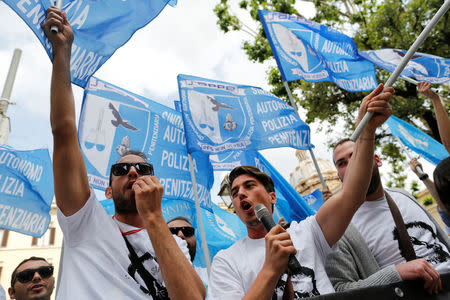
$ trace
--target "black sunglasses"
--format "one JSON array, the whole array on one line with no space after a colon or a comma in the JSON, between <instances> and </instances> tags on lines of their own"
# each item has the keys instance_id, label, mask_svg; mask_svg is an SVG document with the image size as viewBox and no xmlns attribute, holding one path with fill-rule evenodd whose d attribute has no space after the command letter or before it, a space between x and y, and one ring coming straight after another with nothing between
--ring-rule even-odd
<instances>
[{"instance_id":1,"label":"black sunglasses","mask_svg":"<svg viewBox=\"0 0 450 300\"><path fill-rule=\"evenodd\" d=\"M196 228L185 226L183 227L173 227L169 228L171 233L175 235L177 235L180 229L185 237L190 237L194 235L195 229Z\"/></svg>"},{"instance_id":2,"label":"black sunglasses","mask_svg":"<svg viewBox=\"0 0 450 300\"><path fill-rule=\"evenodd\" d=\"M41 278L48 278L53 275L54 267L52 266L42 266L42 267L35 269L27 269L20 272L16 274L16 280L23 284L29 282L33 279L36 272L40 275Z\"/></svg>"},{"instance_id":3,"label":"black sunglasses","mask_svg":"<svg viewBox=\"0 0 450 300\"><path fill-rule=\"evenodd\" d=\"M132 166L136 169L137 173L141 175L154 175L153 165L145 162L138 162L136 163L117 163L112 165L111 168L111 173L115 176L122 176L128 174Z\"/></svg>"}]
</instances>

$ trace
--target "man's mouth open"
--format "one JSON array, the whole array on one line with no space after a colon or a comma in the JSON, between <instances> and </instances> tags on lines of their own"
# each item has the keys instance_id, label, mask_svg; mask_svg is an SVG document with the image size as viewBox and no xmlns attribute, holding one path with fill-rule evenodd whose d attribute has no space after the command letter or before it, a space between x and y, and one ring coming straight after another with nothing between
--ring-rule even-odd
<instances>
[{"instance_id":1,"label":"man's mouth open","mask_svg":"<svg viewBox=\"0 0 450 300\"><path fill-rule=\"evenodd\" d=\"M244 212L249 213L252 211L252 207L251 203L248 202L244 200L242 201L241 201L240 205Z\"/></svg>"}]
</instances>

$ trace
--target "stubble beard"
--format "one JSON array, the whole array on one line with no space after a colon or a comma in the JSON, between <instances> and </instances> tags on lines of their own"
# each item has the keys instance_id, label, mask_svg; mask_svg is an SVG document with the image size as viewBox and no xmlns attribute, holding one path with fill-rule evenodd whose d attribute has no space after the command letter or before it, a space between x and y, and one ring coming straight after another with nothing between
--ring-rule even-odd
<instances>
[{"instance_id":1,"label":"stubble beard","mask_svg":"<svg viewBox=\"0 0 450 300\"><path fill-rule=\"evenodd\" d=\"M136 203L135 198L134 192L130 193L130 196L128 197L123 193L121 193L113 191L113 198L115 210L116 213L123 214L130 214L137 213Z\"/></svg>"},{"instance_id":2,"label":"stubble beard","mask_svg":"<svg viewBox=\"0 0 450 300\"><path fill-rule=\"evenodd\" d=\"M368 192L367 190L366 196L373 194L378 188L381 182L378 167L377 165L374 165L370 183L369 182Z\"/></svg>"}]
</instances>

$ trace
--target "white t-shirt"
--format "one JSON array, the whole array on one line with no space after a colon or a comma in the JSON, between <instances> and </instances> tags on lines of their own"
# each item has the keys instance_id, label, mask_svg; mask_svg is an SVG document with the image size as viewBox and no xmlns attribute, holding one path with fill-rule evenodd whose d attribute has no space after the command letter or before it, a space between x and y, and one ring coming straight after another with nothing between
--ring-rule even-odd
<instances>
[{"instance_id":1,"label":"white t-shirt","mask_svg":"<svg viewBox=\"0 0 450 300\"><path fill-rule=\"evenodd\" d=\"M156 293L166 293L159 266L155 259L155 253L146 230L137 228L112 219L96 199L92 189L90 196L87 202L80 210L71 216L66 218L58 208L58 220L64 235L63 250L61 266L60 280L57 297L59 299L135 299L152 298L143 290L150 286L155 286ZM154 284L147 285L132 266L129 256L129 252L121 232L128 233L126 237L135 251L138 257L143 259L144 268L155 278ZM189 255L186 241L174 236L176 241L189 261Z\"/></svg>"},{"instance_id":2,"label":"white t-shirt","mask_svg":"<svg viewBox=\"0 0 450 300\"><path fill-rule=\"evenodd\" d=\"M359 231L372 252L381 268L391 265L395 265L406 262L405 258L401 255L398 240L398 235L395 223L385 197L379 200L364 202L352 219L352 223ZM409 198L401 193L393 191L388 192L397 205L402 216L408 232L411 238L414 249L418 258L425 258L438 272L443 273L450 272L450 259L449 252L445 245L440 242L436 235L436 228L433 222L429 219L428 215Z\"/></svg>"},{"instance_id":3,"label":"white t-shirt","mask_svg":"<svg viewBox=\"0 0 450 300\"><path fill-rule=\"evenodd\" d=\"M208 299L241 299L249 290L261 269L265 259L265 239L252 239L247 236L239 240L229 248L218 252L213 261L208 290ZM287 231L290 233L291 239L297 251L296 257L304 268L302 274L290 276L292 281L296 298L335 292L326 274L324 267L324 262L326 257L332 250L329 246L314 216L311 216L299 223L293 222ZM278 300L282 298L284 286L287 276L285 273L278 283L274 293L276 293Z\"/></svg>"}]
</instances>

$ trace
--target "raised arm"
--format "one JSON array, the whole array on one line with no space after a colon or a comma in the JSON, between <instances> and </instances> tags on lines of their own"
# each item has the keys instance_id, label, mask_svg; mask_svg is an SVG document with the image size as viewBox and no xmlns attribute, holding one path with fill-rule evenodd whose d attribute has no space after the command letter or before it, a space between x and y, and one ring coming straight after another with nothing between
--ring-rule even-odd
<instances>
[{"instance_id":1,"label":"raised arm","mask_svg":"<svg viewBox=\"0 0 450 300\"><path fill-rule=\"evenodd\" d=\"M81 151L78 144L75 111L74 98L71 85L70 70L71 47L73 40L73 31L67 20L64 12L54 7L47 9L47 17L43 25L43 29L53 46L53 66L51 84L50 107L50 118L54 142L53 157L54 188L57 205L64 215L69 216L81 209L88 199L89 195L89 187L87 175ZM49 28L55 24L59 30L58 34L51 33Z\"/></svg>"},{"instance_id":2,"label":"raised arm","mask_svg":"<svg viewBox=\"0 0 450 300\"><path fill-rule=\"evenodd\" d=\"M170 299L204 299L206 292L201 280L190 263L177 244L163 218L161 210L161 203L163 192L163 188L156 176L143 176L138 178L133 185L133 189L135 193L136 205L139 214L143 220L153 246Z\"/></svg>"},{"instance_id":3,"label":"raised arm","mask_svg":"<svg viewBox=\"0 0 450 300\"><path fill-rule=\"evenodd\" d=\"M441 139L442 143L446 149L449 154L450 152L450 119L446 110L444 107L439 95L440 94L434 93L431 89L431 84L427 82L419 82L417 85L419 93L430 99L433 105L435 112L438 125L439 132Z\"/></svg>"},{"instance_id":4,"label":"raised arm","mask_svg":"<svg viewBox=\"0 0 450 300\"><path fill-rule=\"evenodd\" d=\"M326 201L316 214L316 218L329 245L334 245L342 236L356 211L365 199L371 177L374 160L374 148L375 130L379 126L392 114L392 109L389 103L389 100L394 91L392 87L386 88L382 93L383 87L381 83L373 92L363 99L359 113L359 121L366 111L375 113L356 142L355 148L347 168L342 190Z\"/></svg>"},{"instance_id":5,"label":"raised arm","mask_svg":"<svg viewBox=\"0 0 450 300\"><path fill-rule=\"evenodd\" d=\"M419 174L416 167L420 167L421 170L423 170L421 163L416 159L418 158L412 158L410 162L410 166L412 170L419 178L423 182L433 198L435 199L440 209L445 211L446 209L445 205L444 205L440 199L435 186L434 182L429 178L428 174L422 172L422 174Z\"/></svg>"}]
</instances>

